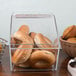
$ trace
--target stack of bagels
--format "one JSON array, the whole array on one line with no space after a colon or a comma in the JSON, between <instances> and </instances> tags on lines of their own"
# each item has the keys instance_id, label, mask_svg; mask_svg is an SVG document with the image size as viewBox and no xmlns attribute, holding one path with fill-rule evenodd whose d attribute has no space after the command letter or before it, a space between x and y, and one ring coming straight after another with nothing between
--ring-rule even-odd
<instances>
[{"instance_id":1,"label":"stack of bagels","mask_svg":"<svg viewBox=\"0 0 76 76\"><path fill-rule=\"evenodd\" d=\"M32 68L36 68L40 69L49 68L54 64L56 60L54 52L50 51L50 49L44 49L45 48L51 48L52 46L52 41L47 38L47 37L40 33L30 32L29 31L29 27L26 25L22 25L18 30L18 31L13 34L11 38L11 44L14 44L17 49L14 51L11 58L12 58L12 63L17 66L25 68L32 67ZM33 48L37 48L38 49L33 49ZM39 49L39 48L43 48L43 49ZM17 45L18 44L20 45Z\"/></svg>"},{"instance_id":2,"label":"stack of bagels","mask_svg":"<svg viewBox=\"0 0 76 76\"><path fill-rule=\"evenodd\" d=\"M67 40L67 42L74 43L76 43L76 25L71 25L73 26L70 26L64 30L62 38L65 40Z\"/></svg>"},{"instance_id":3,"label":"stack of bagels","mask_svg":"<svg viewBox=\"0 0 76 76\"><path fill-rule=\"evenodd\" d=\"M76 25L72 25L68 27L64 30L64 31L62 36L60 38L61 46L63 50L68 56L72 57L76 57Z\"/></svg>"}]
</instances>

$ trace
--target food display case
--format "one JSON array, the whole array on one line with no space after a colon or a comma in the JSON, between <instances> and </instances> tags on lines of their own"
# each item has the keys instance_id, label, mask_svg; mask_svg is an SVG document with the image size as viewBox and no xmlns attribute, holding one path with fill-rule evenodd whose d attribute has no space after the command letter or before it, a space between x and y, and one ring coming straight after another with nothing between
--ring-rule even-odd
<instances>
[{"instance_id":1,"label":"food display case","mask_svg":"<svg viewBox=\"0 0 76 76\"><path fill-rule=\"evenodd\" d=\"M9 45L10 44L9 48L10 58L10 70L13 71L48 71L53 70L51 71L57 70L58 63L59 51L59 40L57 26L56 22L55 15L54 16L51 12L50 14L46 13L38 13L30 14L32 13L27 13L24 11L21 11L13 13L11 17L10 34L10 41Z\"/></svg>"}]
</instances>

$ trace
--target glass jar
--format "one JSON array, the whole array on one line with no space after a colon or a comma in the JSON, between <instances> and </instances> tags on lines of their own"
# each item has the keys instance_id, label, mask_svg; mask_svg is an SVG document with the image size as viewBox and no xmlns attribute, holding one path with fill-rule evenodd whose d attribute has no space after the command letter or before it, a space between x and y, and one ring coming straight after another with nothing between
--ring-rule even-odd
<instances>
[{"instance_id":1,"label":"glass jar","mask_svg":"<svg viewBox=\"0 0 76 76\"><path fill-rule=\"evenodd\" d=\"M43 13L35 13L33 14L29 13L29 14L24 11L20 11L20 12L13 13L13 15L11 17L10 34L10 51L9 49L10 57L10 67L11 71L42 71L57 70L58 61L59 53L59 40L57 27L56 22L55 16L53 14Z\"/></svg>"}]
</instances>

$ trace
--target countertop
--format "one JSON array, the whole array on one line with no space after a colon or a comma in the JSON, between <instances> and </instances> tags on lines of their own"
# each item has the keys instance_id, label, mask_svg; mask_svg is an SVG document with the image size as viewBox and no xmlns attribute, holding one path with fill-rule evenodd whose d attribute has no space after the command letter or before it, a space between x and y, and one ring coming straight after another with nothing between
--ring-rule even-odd
<instances>
[{"instance_id":1,"label":"countertop","mask_svg":"<svg viewBox=\"0 0 76 76\"><path fill-rule=\"evenodd\" d=\"M3 55L2 60L2 62L0 64L0 76L71 76L69 72L67 70L67 64L70 59L70 57L69 57L61 50L60 49L59 61L58 66L58 70L56 71L40 72L12 72L10 71L9 60L9 49L8 48L10 47L6 47L6 48Z\"/></svg>"}]
</instances>

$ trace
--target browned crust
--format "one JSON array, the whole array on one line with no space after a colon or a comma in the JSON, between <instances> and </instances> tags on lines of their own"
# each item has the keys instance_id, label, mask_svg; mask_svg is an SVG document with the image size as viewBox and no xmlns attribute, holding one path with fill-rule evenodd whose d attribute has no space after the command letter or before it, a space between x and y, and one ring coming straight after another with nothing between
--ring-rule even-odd
<instances>
[{"instance_id":1,"label":"browned crust","mask_svg":"<svg viewBox=\"0 0 76 76\"><path fill-rule=\"evenodd\" d=\"M52 44L50 40L46 37L44 36L40 33L38 33L38 35L37 33L34 39L34 40L36 44L39 48L51 48L52 47L51 43Z\"/></svg>"},{"instance_id":2,"label":"browned crust","mask_svg":"<svg viewBox=\"0 0 76 76\"><path fill-rule=\"evenodd\" d=\"M76 31L75 33L76 29L76 26L75 25L71 25L73 26L70 26L64 30L63 34L63 38L66 39L70 37L72 37L76 36Z\"/></svg>"},{"instance_id":3,"label":"browned crust","mask_svg":"<svg viewBox=\"0 0 76 76\"><path fill-rule=\"evenodd\" d=\"M24 33L29 34L29 27L26 25L21 25L21 27L17 30L23 32L24 34L26 34Z\"/></svg>"},{"instance_id":4,"label":"browned crust","mask_svg":"<svg viewBox=\"0 0 76 76\"><path fill-rule=\"evenodd\" d=\"M41 50L39 50L35 50L37 51L33 52L30 58L31 63L32 67L39 68L48 68L55 63L55 55L51 52L44 50L39 51Z\"/></svg>"},{"instance_id":5,"label":"browned crust","mask_svg":"<svg viewBox=\"0 0 76 76\"><path fill-rule=\"evenodd\" d=\"M76 43L76 38L69 38L67 41L71 43Z\"/></svg>"},{"instance_id":6,"label":"browned crust","mask_svg":"<svg viewBox=\"0 0 76 76\"><path fill-rule=\"evenodd\" d=\"M16 39L21 40L19 41L24 41L26 37L25 34L20 31L18 31L14 33L13 37Z\"/></svg>"},{"instance_id":7,"label":"browned crust","mask_svg":"<svg viewBox=\"0 0 76 76\"><path fill-rule=\"evenodd\" d=\"M14 53L12 57L12 62L15 64L23 63L23 62L27 61L31 54L32 50L32 49L29 48L33 48L33 45L28 45L32 43L31 41L27 39L27 41L23 42L17 49ZM20 50L20 48L21 48L21 49ZM27 49L26 50L26 48L27 48Z\"/></svg>"}]
</instances>

